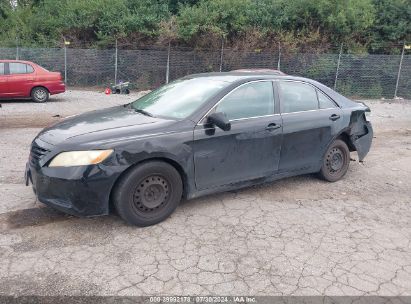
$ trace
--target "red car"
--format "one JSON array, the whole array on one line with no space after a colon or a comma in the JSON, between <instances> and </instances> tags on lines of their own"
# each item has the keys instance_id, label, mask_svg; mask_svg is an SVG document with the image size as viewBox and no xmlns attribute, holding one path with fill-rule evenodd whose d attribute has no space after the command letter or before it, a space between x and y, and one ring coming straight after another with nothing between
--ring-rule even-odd
<instances>
[{"instance_id":1,"label":"red car","mask_svg":"<svg viewBox=\"0 0 411 304\"><path fill-rule=\"evenodd\" d=\"M32 62L16 60L0 60L0 99L29 98L36 102L46 102L51 94L52 95L65 92L65 85L59 72L49 72L44 68Z\"/></svg>"}]
</instances>

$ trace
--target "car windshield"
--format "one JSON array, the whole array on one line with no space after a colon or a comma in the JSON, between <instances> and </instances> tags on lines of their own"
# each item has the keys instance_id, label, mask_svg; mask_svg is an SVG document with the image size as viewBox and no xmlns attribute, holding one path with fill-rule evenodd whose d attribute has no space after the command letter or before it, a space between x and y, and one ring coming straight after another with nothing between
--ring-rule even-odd
<instances>
[{"instance_id":1,"label":"car windshield","mask_svg":"<svg viewBox=\"0 0 411 304\"><path fill-rule=\"evenodd\" d=\"M135 110L147 115L171 117L177 119L184 119L190 115L203 104L206 100L214 95L220 90L229 84L228 82L217 80L201 78L192 79L178 80L163 86L140 98L132 103L131 105Z\"/></svg>"}]
</instances>

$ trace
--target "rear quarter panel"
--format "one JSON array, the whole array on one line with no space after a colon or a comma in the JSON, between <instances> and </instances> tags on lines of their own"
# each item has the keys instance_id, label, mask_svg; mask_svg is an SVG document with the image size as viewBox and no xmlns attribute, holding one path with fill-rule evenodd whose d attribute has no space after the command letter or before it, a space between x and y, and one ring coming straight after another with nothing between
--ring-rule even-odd
<instances>
[{"instance_id":1,"label":"rear quarter panel","mask_svg":"<svg viewBox=\"0 0 411 304\"><path fill-rule=\"evenodd\" d=\"M48 72L44 70L37 66L35 66L36 74L35 80L32 85L31 89L38 86L42 86L46 88L47 88L51 95L65 92L65 85L63 81L62 80L61 74L57 72Z\"/></svg>"}]
</instances>

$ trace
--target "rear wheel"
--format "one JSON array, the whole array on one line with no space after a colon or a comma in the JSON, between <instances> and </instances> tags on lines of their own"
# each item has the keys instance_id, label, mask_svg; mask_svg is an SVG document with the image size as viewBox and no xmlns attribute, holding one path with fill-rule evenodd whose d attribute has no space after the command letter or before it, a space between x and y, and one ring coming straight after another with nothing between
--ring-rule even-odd
<instances>
[{"instance_id":1,"label":"rear wheel","mask_svg":"<svg viewBox=\"0 0 411 304\"><path fill-rule=\"evenodd\" d=\"M167 218L175 209L181 200L183 188L181 177L177 170L172 166L164 162L156 161L152 161L140 165L125 174L119 181L113 193L113 199L115 207L118 213L127 223L142 227L156 224Z\"/></svg>"},{"instance_id":2,"label":"rear wheel","mask_svg":"<svg viewBox=\"0 0 411 304\"><path fill-rule=\"evenodd\" d=\"M49 93L47 89L43 87L37 87L33 89L31 93L31 97L34 102L40 102L38 103L46 102L49 98Z\"/></svg>"},{"instance_id":3,"label":"rear wheel","mask_svg":"<svg viewBox=\"0 0 411 304\"><path fill-rule=\"evenodd\" d=\"M319 173L320 177L328 181L333 182L337 181L345 175L348 170L350 159L350 153L348 148L345 142L341 140L337 139L330 145L324 157L322 167Z\"/></svg>"}]
</instances>

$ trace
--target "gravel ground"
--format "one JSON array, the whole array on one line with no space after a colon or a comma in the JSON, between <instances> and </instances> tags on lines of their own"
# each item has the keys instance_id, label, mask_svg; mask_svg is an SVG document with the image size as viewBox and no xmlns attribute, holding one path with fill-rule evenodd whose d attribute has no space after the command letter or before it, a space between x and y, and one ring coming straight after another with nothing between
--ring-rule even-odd
<instances>
[{"instance_id":1,"label":"gravel ground","mask_svg":"<svg viewBox=\"0 0 411 304\"><path fill-rule=\"evenodd\" d=\"M326 183L310 175L290 178L267 185L205 197L183 203L167 221L152 227L138 228L127 226L116 216L82 219L64 215L37 202L30 187L24 187L23 174L31 139L45 126L63 117L85 111L125 103L135 99L137 95L120 96L84 91L69 91L52 99L47 104L36 104L26 101L2 102L0 116L0 295L177 295L239 295L411 295L411 102L365 101L372 109L371 119L376 130L372 149L363 163L352 161L349 172L344 179L336 183Z\"/></svg>"}]
</instances>

